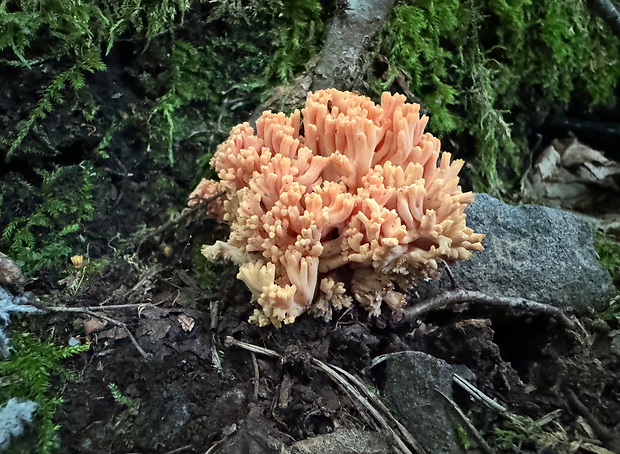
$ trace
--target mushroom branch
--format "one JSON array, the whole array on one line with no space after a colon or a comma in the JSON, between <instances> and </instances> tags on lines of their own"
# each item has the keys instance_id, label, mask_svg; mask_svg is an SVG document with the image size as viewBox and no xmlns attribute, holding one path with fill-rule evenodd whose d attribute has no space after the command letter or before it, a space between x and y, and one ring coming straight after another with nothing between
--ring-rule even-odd
<instances>
[{"instance_id":1,"label":"mushroom branch","mask_svg":"<svg viewBox=\"0 0 620 454\"><path fill-rule=\"evenodd\" d=\"M424 130L429 118L420 115L420 105L407 103L404 95L384 93L380 105L375 105L369 98L348 92L327 89L309 93L304 108L289 115L267 111L256 121L256 131L246 123L234 127L227 141L219 146L210 164L218 171L219 181L204 179L190 196L190 205L221 192L225 195L209 205L209 213L231 228L229 239L203 248L203 255L212 260L230 260L240 266L238 277L248 286L258 306L249 320L262 326L288 324L305 312L331 319L332 310L350 306L355 300L375 316L385 307L399 314L405 304L405 291L421 280L439 278L443 262L469 258L474 250L483 250L481 242L484 237L466 226L465 207L475 199L472 192L462 192L458 175L464 161L451 159L450 153L440 153L440 141Z\"/></svg>"}]
</instances>

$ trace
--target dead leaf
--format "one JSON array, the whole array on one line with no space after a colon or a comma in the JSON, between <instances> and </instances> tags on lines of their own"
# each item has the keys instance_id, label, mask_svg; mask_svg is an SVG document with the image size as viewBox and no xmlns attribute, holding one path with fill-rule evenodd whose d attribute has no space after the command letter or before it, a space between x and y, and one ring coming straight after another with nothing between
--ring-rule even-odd
<instances>
[{"instance_id":1,"label":"dead leaf","mask_svg":"<svg viewBox=\"0 0 620 454\"><path fill-rule=\"evenodd\" d=\"M610 160L602 153L580 142L575 137L567 139L554 139L548 147L544 149L522 182L522 193L525 199L564 209L586 210L598 205L606 198L613 197L620 197L620 163Z\"/></svg>"},{"instance_id":2,"label":"dead leaf","mask_svg":"<svg viewBox=\"0 0 620 454\"><path fill-rule=\"evenodd\" d=\"M177 316L177 320L178 320L181 326L184 331L189 332L194 328L195 324L195 319L184 314L181 314Z\"/></svg>"}]
</instances>

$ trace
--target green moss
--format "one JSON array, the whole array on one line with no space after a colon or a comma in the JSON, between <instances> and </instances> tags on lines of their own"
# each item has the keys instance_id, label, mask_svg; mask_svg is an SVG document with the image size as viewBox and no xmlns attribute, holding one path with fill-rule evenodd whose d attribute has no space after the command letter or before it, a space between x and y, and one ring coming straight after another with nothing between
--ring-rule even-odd
<instances>
[{"instance_id":1,"label":"green moss","mask_svg":"<svg viewBox=\"0 0 620 454\"><path fill-rule=\"evenodd\" d=\"M139 413L140 403L140 399L133 399L123 394L115 383L109 383L108 387L115 401L119 406L124 407L122 412L113 418L109 424L111 430L124 440L125 445L130 449L133 448L134 443L130 436L136 417Z\"/></svg>"},{"instance_id":2,"label":"green moss","mask_svg":"<svg viewBox=\"0 0 620 454\"><path fill-rule=\"evenodd\" d=\"M620 296L615 296L610 302L609 306L602 312L598 314L598 318L599 318L605 321L615 320L618 323L620 323Z\"/></svg>"},{"instance_id":3,"label":"green moss","mask_svg":"<svg viewBox=\"0 0 620 454\"><path fill-rule=\"evenodd\" d=\"M394 9L393 18L385 28L386 32L383 38L382 49L388 53L390 64L387 82L376 88L382 89L390 84L402 71L409 80L410 88L416 96L422 97L433 113L429 127L438 134L454 130L456 126L456 118L447 108L454 103L457 90L447 81L449 62L453 57L451 51L443 45L442 38L456 32L459 22L458 14L460 1L456 0L447 1L430 1L400 4Z\"/></svg>"},{"instance_id":4,"label":"green moss","mask_svg":"<svg viewBox=\"0 0 620 454\"><path fill-rule=\"evenodd\" d=\"M211 150L226 136L233 125L239 122L233 112L249 113L275 85L288 82L316 52L322 40L323 26L320 3L313 0L284 0L267 2L253 1L245 3L217 0L207 14L207 22L214 29L208 40L193 36L191 41L179 38L172 41L167 72L160 78L168 88L165 94L157 99L157 103L149 116L151 147L165 147L165 153L171 164L174 163L174 147L180 141L190 137L198 138Z\"/></svg>"},{"instance_id":5,"label":"green moss","mask_svg":"<svg viewBox=\"0 0 620 454\"><path fill-rule=\"evenodd\" d=\"M547 450L554 452L567 452L569 448L569 444L567 435L563 428L554 420L552 420L542 425L540 420L534 420L528 417L519 415L509 414L504 420L493 426L492 434L486 434L485 438L489 443L490 447L499 452L517 452L522 449L523 443L535 444L536 448L542 451Z\"/></svg>"},{"instance_id":6,"label":"green moss","mask_svg":"<svg viewBox=\"0 0 620 454\"><path fill-rule=\"evenodd\" d=\"M615 237L601 233L597 233L594 245L600 262L609 272L615 282L620 282L620 245Z\"/></svg>"},{"instance_id":7,"label":"green moss","mask_svg":"<svg viewBox=\"0 0 620 454\"><path fill-rule=\"evenodd\" d=\"M51 343L41 342L26 333L18 333L14 332L11 337L12 354L5 360L0 363L0 407L11 398L15 397L36 402L38 406L35 420L38 434L37 451L40 454L52 453L57 443L56 434L59 428L54 422L54 416L63 400L52 393L50 388L52 376L61 376L65 381L76 379L61 364L61 360L90 349L88 344L71 347L60 347ZM31 442L27 443L32 446Z\"/></svg>"},{"instance_id":8,"label":"green moss","mask_svg":"<svg viewBox=\"0 0 620 454\"><path fill-rule=\"evenodd\" d=\"M84 222L92 219L94 211L92 200L93 169L89 163L85 162L79 165L59 167L52 171L34 169L38 175L36 187L12 172L0 185L1 208L0 213L0 230L0 248L6 251L21 267L24 274L30 276L37 270L65 265L78 247L83 248L79 241L79 236Z\"/></svg>"},{"instance_id":9,"label":"green moss","mask_svg":"<svg viewBox=\"0 0 620 454\"><path fill-rule=\"evenodd\" d=\"M450 133L464 134L474 139L475 189L498 193L515 185L522 173L528 152L525 125L541 121L551 108L560 108L576 97L594 104L609 103L614 99L613 90L620 77L620 41L602 21L590 13L585 2L577 1L544 0L536 3L531 0L440 1L404 1L395 8L391 21L385 25L380 52L389 59L390 67L387 78L374 86L376 92L387 88L401 72L408 76L411 91L427 105L431 115L429 130L440 136Z\"/></svg>"},{"instance_id":10,"label":"green moss","mask_svg":"<svg viewBox=\"0 0 620 454\"><path fill-rule=\"evenodd\" d=\"M138 0L124 0L117 2L106 0L5 0L0 3L0 27L2 31L0 38L1 64L32 69L33 65L50 68L49 62L58 61L54 68L68 68L53 75L48 81L42 97L25 122L11 139L5 159L10 159L20 147L36 123L51 113L55 105L62 104L70 89L73 93L73 97L79 101L83 90L87 90L84 73L106 70L106 66L102 60L110 51L120 36L130 29L149 40L183 22L183 13L195 2L188 0L171 0L164 2L142 2ZM82 113L86 119L92 119L98 108L87 102L73 108ZM32 148L22 147L22 152L28 152Z\"/></svg>"},{"instance_id":11,"label":"green moss","mask_svg":"<svg viewBox=\"0 0 620 454\"><path fill-rule=\"evenodd\" d=\"M0 186L0 248L21 264L26 274L67 263L68 258L85 247L77 242L84 222L92 219L95 207L103 201L94 201L91 194L92 174L106 175L110 148L118 147L123 134L131 127L136 141L143 139L148 156L160 168L167 164L177 173L191 166L195 157L215 148L239 120L257 105L269 88L292 77L316 51L323 27L320 2L298 0L233 2L227 1L208 2L181 0L158 2L94 0L15 0L0 2L0 69L27 77L27 84L41 88L40 97L33 100L16 88L33 106L18 106L7 115L13 126L0 140L0 160L11 161L17 169L23 161L31 167L25 174L18 171L3 174ZM145 93L141 105L111 111L109 107L101 109L97 102L109 99L96 94L85 78L85 73L108 71L103 61L121 39L131 52L143 45L144 54L136 65L137 77ZM86 161L80 165L65 165L74 160L76 151L69 146L66 152L55 145L62 133L45 126L72 123L82 122L97 132L84 148ZM192 147L195 156L178 155L180 148ZM68 136L81 134L65 126Z\"/></svg>"}]
</instances>

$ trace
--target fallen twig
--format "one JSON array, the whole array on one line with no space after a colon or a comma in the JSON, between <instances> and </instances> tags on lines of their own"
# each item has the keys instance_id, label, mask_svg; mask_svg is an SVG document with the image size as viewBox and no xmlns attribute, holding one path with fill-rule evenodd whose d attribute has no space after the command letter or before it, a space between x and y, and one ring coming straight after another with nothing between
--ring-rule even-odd
<instances>
[{"instance_id":1,"label":"fallen twig","mask_svg":"<svg viewBox=\"0 0 620 454\"><path fill-rule=\"evenodd\" d=\"M209 305L210 313L211 317L210 326L211 331L215 331L217 328L217 326L219 318L219 305L217 300L214 299L210 301L210 307Z\"/></svg>"},{"instance_id":2,"label":"fallen twig","mask_svg":"<svg viewBox=\"0 0 620 454\"><path fill-rule=\"evenodd\" d=\"M135 338L125 323L101 313L106 312L128 310L137 310L139 315L145 309L150 308L154 308L160 311L167 312L194 312L179 308L175 309L161 308L151 303L139 304L126 304L103 306L77 307L59 306L43 306L40 304L30 303L37 308L38 312L43 314L50 313L77 313L89 315L109 322L120 327L125 331L132 343L141 355L146 359L150 359L150 355L143 350L137 342Z\"/></svg>"},{"instance_id":3,"label":"fallen twig","mask_svg":"<svg viewBox=\"0 0 620 454\"><path fill-rule=\"evenodd\" d=\"M609 429L605 426L593 415L572 390L568 389L567 394L569 403L588 423L596 433L604 442L608 442L613 439Z\"/></svg>"},{"instance_id":4,"label":"fallen twig","mask_svg":"<svg viewBox=\"0 0 620 454\"><path fill-rule=\"evenodd\" d=\"M383 415L395 425L399 433L399 439L402 439L407 442L409 448L421 454L425 452L424 448L419 443L407 429L392 415L390 411L378 397L370 391L360 378L352 374L337 366L329 366L331 367L345 377L352 383L356 385L357 389L361 391L365 398L375 406L381 413ZM315 359L312 361L319 361Z\"/></svg>"},{"instance_id":5,"label":"fallen twig","mask_svg":"<svg viewBox=\"0 0 620 454\"><path fill-rule=\"evenodd\" d=\"M559 410L552 411L538 420L535 420L512 413L504 407L500 405L457 374L453 375L453 382L469 393L472 398L480 403L497 412L503 417L507 419L517 431L539 440L542 445L553 446L559 441L554 435L543 430L543 426L550 422L560 414Z\"/></svg>"},{"instance_id":6,"label":"fallen twig","mask_svg":"<svg viewBox=\"0 0 620 454\"><path fill-rule=\"evenodd\" d=\"M139 278L138 282L130 289L126 291L121 295L116 295L115 292L113 293L100 303L99 302L100 306L106 306L108 302L114 299L121 300L125 300L132 294L145 285L148 281L150 279L160 273L164 268L161 264L157 264L146 270L143 275Z\"/></svg>"},{"instance_id":7,"label":"fallen twig","mask_svg":"<svg viewBox=\"0 0 620 454\"><path fill-rule=\"evenodd\" d=\"M235 346L257 353L281 359L284 357L282 355L272 350L241 341L236 339L231 336L227 336L225 339L225 347Z\"/></svg>"},{"instance_id":8,"label":"fallen twig","mask_svg":"<svg viewBox=\"0 0 620 454\"><path fill-rule=\"evenodd\" d=\"M259 390L259 379L260 379L258 363L257 362L256 355L254 352L250 352L252 360L254 371L253 386L254 384L253 399L255 402L258 398Z\"/></svg>"},{"instance_id":9,"label":"fallen twig","mask_svg":"<svg viewBox=\"0 0 620 454\"><path fill-rule=\"evenodd\" d=\"M494 452L486 442L482 436L455 402L437 389L434 390L441 398L445 408L453 415L472 438L474 438L479 448L486 454L494 454Z\"/></svg>"},{"instance_id":10,"label":"fallen twig","mask_svg":"<svg viewBox=\"0 0 620 454\"><path fill-rule=\"evenodd\" d=\"M127 304L100 306L46 306L36 303L29 303L44 313L55 312L77 313L96 312L108 312L130 310L137 310L139 315L146 309L154 309L163 313L177 312L181 312L195 317L201 314L196 310L179 307L175 308L163 308L151 303ZM98 317L102 317L98 314L94 315Z\"/></svg>"},{"instance_id":11,"label":"fallen twig","mask_svg":"<svg viewBox=\"0 0 620 454\"><path fill-rule=\"evenodd\" d=\"M453 378L453 382L459 386L467 392L474 398L485 405L490 409L495 411L503 415L508 414L507 409L487 396L466 380L458 375L459 374L454 374Z\"/></svg>"},{"instance_id":12,"label":"fallen twig","mask_svg":"<svg viewBox=\"0 0 620 454\"><path fill-rule=\"evenodd\" d=\"M150 355L146 353L138 343L133 335L125 323L100 313L101 308L71 307L36 307L40 310L34 313L68 312L69 313L80 313L89 315L109 322L121 328L125 331L132 343L141 355L146 359L150 359ZM98 311L92 309L100 309Z\"/></svg>"},{"instance_id":13,"label":"fallen twig","mask_svg":"<svg viewBox=\"0 0 620 454\"><path fill-rule=\"evenodd\" d=\"M165 453L163 454L177 454L184 451L193 450L192 445L186 445L172 450Z\"/></svg>"},{"instance_id":14,"label":"fallen twig","mask_svg":"<svg viewBox=\"0 0 620 454\"><path fill-rule=\"evenodd\" d=\"M443 266L450 281L451 282L452 290L456 290L460 288L456 280L451 268L448 264L449 263L444 262Z\"/></svg>"},{"instance_id":15,"label":"fallen twig","mask_svg":"<svg viewBox=\"0 0 620 454\"><path fill-rule=\"evenodd\" d=\"M324 363L314 358L313 363L321 370L329 376L351 398L353 402L359 404L363 410L369 413L377 424L392 438L398 447L400 452L407 454L412 454L415 452L424 453L423 448L412 450L407 445L400 435L396 433L383 417L381 413L363 396L357 386L350 382L342 369Z\"/></svg>"},{"instance_id":16,"label":"fallen twig","mask_svg":"<svg viewBox=\"0 0 620 454\"><path fill-rule=\"evenodd\" d=\"M562 310L556 307L519 297L506 297L492 296L476 291L462 290L458 289L445 292L437 296L418 303L408 308L403 311L403 319L409 321L414 321L421 315L432 310L442 309L448 306L463 303L473 303L507 307L513 310L519 310L527 312L533 312L548 315L556 318L567 328L571 330L576 328L577 324L570 319Z\"/></svg>"},{"instance_id":17,"label":"fallen twig","mask_svg":"<svg viewBox=\"0 0 620 454\"><path fill-rule=\"evenodd\" d=\"M146 282L164 270L164 267L160 264L156 264L148 269L140 278L136 284L122 296L125 298L131 294L137 291L140 287L144 286Z\"/></svg>"}]
</instances>

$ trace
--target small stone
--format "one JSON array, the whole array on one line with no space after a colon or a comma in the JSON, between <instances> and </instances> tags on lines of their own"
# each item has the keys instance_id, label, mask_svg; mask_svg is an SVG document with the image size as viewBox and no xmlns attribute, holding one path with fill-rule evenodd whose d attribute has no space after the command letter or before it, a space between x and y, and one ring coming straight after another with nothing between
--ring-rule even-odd
<instances>
[{"instance_id":1,"label":"small stone","mask_svg":"<svg viewBox=\"0 0 620 454\"><path fill-rule=\"evenodd\" d=\"M80 341L76 338L74 337L70 337L68 343L69 347L74 347L78 345L80 345Z\"/></svg>"},{"instance_id":2,"label":"small stone","mask_svg":"<svg viewBox=\"0 0 620 454\"><path fill-rule=\"evenodd\" d=\"M14 261L4 254L0 252L0 285L22 284L24 280L22 273L20 269L15 263Z\"/></svg>"}]
</instances>

